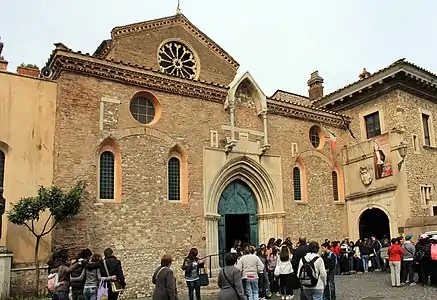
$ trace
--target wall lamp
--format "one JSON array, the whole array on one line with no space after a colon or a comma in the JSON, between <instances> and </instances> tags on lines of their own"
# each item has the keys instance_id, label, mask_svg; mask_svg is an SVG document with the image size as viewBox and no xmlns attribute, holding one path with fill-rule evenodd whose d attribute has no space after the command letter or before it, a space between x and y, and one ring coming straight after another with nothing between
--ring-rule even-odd
<instances>
[{"instance_id":1,"label":"wall lamp","mask_svg":"<svg viewBox=\"0 0 437 300\"><path fill-rule=\"evenodd\" d=\"M402 166L404 162L407 152L407 144L405 142L401 142L398 148L399 155L400 155L402 159L398 164L398 171L401 171Z\"/></svg>"}]
</instances>

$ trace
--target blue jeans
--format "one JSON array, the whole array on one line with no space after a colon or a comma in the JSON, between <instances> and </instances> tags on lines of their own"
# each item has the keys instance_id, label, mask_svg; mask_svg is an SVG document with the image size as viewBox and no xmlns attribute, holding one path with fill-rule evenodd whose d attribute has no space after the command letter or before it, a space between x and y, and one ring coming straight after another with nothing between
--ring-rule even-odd
<instances>
[{"instance_id":1,"label":"blue jeans","mask_svg":"<svg viewBox=\"0 0 437 300\"><path fill-rule=\"evenodd\" d=\"M69 292L56 292L55 294L58 300L69 300Z\"/></svg>"},{"instance_id":2,"label":"blue jeans","mask_svg":"<svg viewBox=\"0 0 437 300\"><path fill-rule=\"evenodd\" d=\"M247 279L246 282L246 291L245 291L248 298L248 300L259 300L259 294L258 283L258 279Z\"/></svg>"},{"instance_id":3,"label":"blue jeans","mask_svg":"<svg viewBox=\"0 0 437 300\"><path fill-rule=\"evenodd\" d=\"M324 292L324 290L322 289L305 289L304 287L303 291L304 295L305 295L306 299L311 300L323 300Z\"/></svg>"},{"instance_id":4,"label":"blue jeans","mask_svg":"<svg viewBox=\"0 0 437 300\"><path fill-rule=\"evenodd\" d=\"M361 255L361 256L363 267L364 272L368 272L368 260L369 256L367 255Z\"/></svg>"},{"instance_id":5,"label":"blue jeans","mask_svg":"<svg viewBox=\"0 0 437 300\"><path fill-rule=\"evenodd\" d=\"M196 298L197 300L201 300L200 289L200 279L193 281L186 281L188 289L189 295L189 300L194 300L194 293L196 294Z\"/></svg>"},{"instance_id":6,"label":"blue jeans","mask_svg":"<svg viewBox=\"0 0 437 300\"><path fill-rule=\"evenodd\" d=\"M97 300L97 294L98 290L96 286L95 288L84 288L83 294L85 299L86 300Z\"/></svg>"},{"instance_id":7,"label":"blue jeans","mask_svg":"<svg viewBox=\"0 0 437 300\"><path fill-rule=\"evenodd\" d=\"M335 294L335 284L334 275L333 271L331 271L327 273L327 285L325 286L324 295L324 299L327 300L334 300L336 299Z\"/></svg>"}]
</instances>

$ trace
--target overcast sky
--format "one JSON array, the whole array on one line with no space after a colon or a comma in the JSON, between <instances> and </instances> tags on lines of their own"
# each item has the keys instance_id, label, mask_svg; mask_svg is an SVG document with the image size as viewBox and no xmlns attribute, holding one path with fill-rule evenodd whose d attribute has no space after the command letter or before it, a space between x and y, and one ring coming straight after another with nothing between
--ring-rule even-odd
<instances>
[{"instance_id":1,"label":"overcast sky","mask_svg":"<svg viewBox=\"0 0 437 300\"><path fill-rule=\"evenodd\" d=\"M271 95L277 88L307 95L307 81L311 72L317 69L325 81L325 94L358 79L363 67L372 72L382 68L400 58L405 58L437 74L437 1L429 0L329 0L181 0L181 11L201 30L220 45L241 64L239 72L249 71L267 95ZM12 0L1 0L0 35L5 45L3 55L10 63L8 70L12 71L22 62L43 66L54 48L53 43L62 42L74 50L93 53L102 40L110 38L110 32L113 27L176 14L177 0Z\"/></svg>"}]
</instances>

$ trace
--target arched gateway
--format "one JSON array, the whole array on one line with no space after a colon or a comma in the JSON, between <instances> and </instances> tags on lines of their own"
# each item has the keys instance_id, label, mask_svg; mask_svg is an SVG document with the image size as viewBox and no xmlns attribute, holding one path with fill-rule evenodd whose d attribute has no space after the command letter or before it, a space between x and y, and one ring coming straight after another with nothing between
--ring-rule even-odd
<instances>
[{"instance_id":1,"label":"arched gateway","mask_svg":"<svg viewBox=\"0 0 437 300\"><path fill-rule=\"evenodd\" d=\"M283 231L283 218L286 214L283 210L282 195L278 195L275 185L270 175L262 165L247 156L241 156L230 160L224 165L213 181L205 196L205 207L207 255L221 254L228 249L233 233L241 235L243 230L237 233L237 228L249 228L246 233L251 243L266 242L271 237L282 237ZM212 269L219 268L219 256L214 256L212 263ZM228 223L228 230L226 225Z\"/></svg>"},{"instance_id":2,"label":"arched gateway","mask_svg":"<svg viewBox=\"0 0 437 300\"><path fill-rule=\"evenodd\" d=\"M368 238L374 236L379 239L385 237L390 238L390 222L388 217L386 213L382 210L378 208L371 208L362 212L359 221L359 231L361 239Z\"/></svg>"},{"instance_id":3,"label":"arched gateway","mask_svg":"<svg viewBox=\"0 0 437 300\"><path fill-rule=\"evenodd\" d=\"M258 226L256 200L255 196L249 186L242 181L237 179L232 182L226 187L221 196L218 207L218 212L220 215L218 232L220 261L220 265L223 266L223 258L226 252L229 252L235 240L241 240L243 243L248 242L255 245L258 245Z\"/></svg>"}]
</instances>

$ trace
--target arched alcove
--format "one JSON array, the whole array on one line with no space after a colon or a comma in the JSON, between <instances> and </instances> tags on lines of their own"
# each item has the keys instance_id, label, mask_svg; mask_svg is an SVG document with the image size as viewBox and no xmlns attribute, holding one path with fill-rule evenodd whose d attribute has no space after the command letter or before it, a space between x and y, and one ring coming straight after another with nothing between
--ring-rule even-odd
<instances>
[{"instance_id":1,"label":"arched alcove","mask_svg":"<svg viewBox=\"0 0 437 300\"><path fill-rule=\"evenodd\" d=\"M382 210L378 208L370 208L363 211L360 216L359 221L359 231L361 239L368 238L374 236L379 239L385 237L390 238L390 222L389 218L386 213Z\"/></svg>"},{"instance_id":2,"label":"arched alcove","mask_svg":"<svg viewBox=\"0 0 437 300\"><path fill-rule=\"evenodd\" d=\"M100 201L121 203L122 199L122 162L121 152L118 143L111 137L106 137L101 143L98 148L97 153L97 200Z\"/></svg>"}]
</instances>

